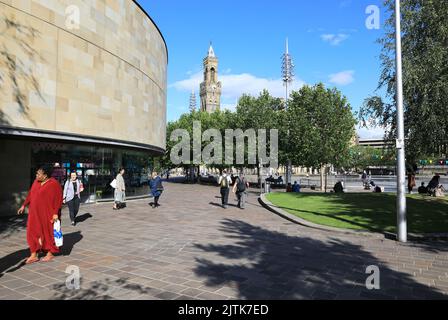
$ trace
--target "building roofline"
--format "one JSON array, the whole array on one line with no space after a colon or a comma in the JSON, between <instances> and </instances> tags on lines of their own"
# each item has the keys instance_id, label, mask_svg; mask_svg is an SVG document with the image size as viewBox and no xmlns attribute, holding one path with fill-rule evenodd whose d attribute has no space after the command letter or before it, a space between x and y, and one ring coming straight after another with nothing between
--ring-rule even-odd
<instances>
[{"instance_id":1,"label":"building roofline","mask_svg":"<svg viewBox=\"0 0 448 320\"><path fill-rule=\"evenodd\" d=\"M75 133L61 132L50 130L4 126L0 126L0 137L8 136L13 137L32 138L73 143L82 143L99 145L103 145L111 147L121 147L130 149L147 151L162 155L167 151L160 147L148 144L123 140L79 134Z\"/></svg>"},{"instance_id":2,"label":"building roofline","mask_svg":"<svg viewBox=\"0 0 448 320\"><path fill-rule=\"evenodd\" d=\"M159 33L164 43L167 55L167 65L169 60L168 56L169 56L167 44L165 39L161 31L158 26L155 22L146 11L138 2L137 0L132 0L135 5L147 16L154 25Z\"/></svg>"}]
</instances>

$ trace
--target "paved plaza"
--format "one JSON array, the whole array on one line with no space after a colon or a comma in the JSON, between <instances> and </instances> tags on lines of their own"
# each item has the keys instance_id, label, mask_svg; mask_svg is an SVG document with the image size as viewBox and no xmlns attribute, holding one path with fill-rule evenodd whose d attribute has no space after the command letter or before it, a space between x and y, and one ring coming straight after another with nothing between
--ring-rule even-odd
<instances>
[{"instance_id":1,"label":"paved plaza","mask_svg":"<svg viewBox=\"0 0 448 320\"><path fill-rule=\"evenodd\" d=\"M448 241L436 241L402 244L382 238L340 234L307 228L290 222L264 209L258 202L257 193L250 194L249 203L244 211L232 206L226 210L221 208L218 188L207 186L166 183L160 207L152 210L147 200L130 201L127 208L117 212L112 210L112 204L87 205L82 207L77 226L70 227L67 208L63 210L64 245L61 256L49 263L41 262L27 266L22 263L28 254L24 220L0 221L0 299L140 299L147 300L164 299L406 299L448 299ZM380 290L366 290L366 268L371 265L378 266L380 271ZM82 286L78 289L69 289L66 284L68 266L79 267ZM229 200L234 203L234 195Z\"/></svg>"}]
</instances>

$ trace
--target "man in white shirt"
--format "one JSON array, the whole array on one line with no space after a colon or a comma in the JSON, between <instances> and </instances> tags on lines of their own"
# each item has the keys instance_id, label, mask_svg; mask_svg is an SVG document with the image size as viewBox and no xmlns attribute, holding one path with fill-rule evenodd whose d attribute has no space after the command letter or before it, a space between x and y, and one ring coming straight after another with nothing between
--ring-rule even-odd
<instances>
[{"instance_id":1,"label":"man in white shirt","mask_svg":"<svg viewBox=\"0 0 448 320\"><path fill-rule=\"evenodd\" d=\"M226 170L223 170L223 172L219 179L218 183L220 187L220 191L222 198L222 208L227 209L228 204L228 200L230 188L230 186L232 183L232 181L229 175L228 176Z\"/></svg>"}]
</instances>

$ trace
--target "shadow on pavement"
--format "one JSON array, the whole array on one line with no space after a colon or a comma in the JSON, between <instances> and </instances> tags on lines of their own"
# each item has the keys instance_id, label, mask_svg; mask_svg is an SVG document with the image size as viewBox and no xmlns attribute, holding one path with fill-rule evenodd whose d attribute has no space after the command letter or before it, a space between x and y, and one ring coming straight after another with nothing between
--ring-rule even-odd
<instances>
[{"instance_id":1,"label":"shadow on pavement","mask_svg":"<svg viewBox=\"0 0 448 320\"><path fill-rule=\"evenodd\" d=\"M115 280L108 279L102 280L98 280L88 284L86 289L86 285L81 282L81 288L77 290L68 289L65 283L52 286L52 289L56 291L51 300L113 300L118 298L110 296L112 295L129 299L129 297L133 297L142 295L146 295L148 299L155 298L165 299L165 293L159 289L147 287L131 282L130 282L128 278L122 278Z\"/></svg>"},{"instance_id":2,"label":"shadow on pavement","mask_svg":"<svg viewBox=\"0 0 448 320\"><path fill-rule=\"evenodd\" d=\"M285 233L268 230L239 220L225 219L221 224L220 231L224 232L226 237L234 240L235 244L218 244L194 245L203 251L229 260L229 264L219 264L210 260L197 258L196 274L207 279L206 286L229 286L237 290L239 299L263 300L272 299L434 299L448 299L441 292L417 282L408 274L393 270L358 245L338 239L322 241L305 237L291 236ZM366 279L371 274L366 274L367 266L379 266L381 290L366 290ZM230 264L231 260L242 260L250 262Z\"/></svg>"},{"instance_id":3,"label":"shadow on pavement","mask_svg":"<svg viewBox=\"0 0 448 320\"><path fill-rule=\"evenodd\" d=\"M0 258L0 278L7 273L12 273L16 271L25 266L25 260L29 257L30 253L30 249L22 249L4 257ZM59 253L64 256L69 256L71 253L75 245L82 240L83 236L82 236L80 231L65 235L64 236L64 244Z\"/></svg>"},{"instance_id":4,"label":"shadow on pavement","mask_svg":"<svg viewBox=\"0 0 448 320\"><path fill-rule=\"evenodd\" d=\"M28 216L26 215L22 215L20 216L4 218L0 218L0 235L2 239L5 239L18 232L26 230L27 220Z\"/></svg>"},{"instance_id":5,"label":"shadow on pavement","mask_svg":"<svg viewBox=\"0 0 448 320\"><path fill-rule=\"evenodd\" d=\"M13 272L19 269L25 265L25 260L30 254L30 253L29 249L24 249L15 252L6 256L2 258L0 258L0 279L4 274Z\"/></svg>"},{"instance_id":6,"label":"shadow on pavement","mask_svg":"<svg viewBox=\"0 0 448 320\"><path fill-rule=\"evenodd\" d=\"M72 233L63 235L63 245L61 249L60 248L60 253L64 256L69 256L71 253L75 245L83 239L83 237L80 230L76 232Z\"/></svg>"},{"instance_id":7,"label":"shadow on pavement","mask_svg":"<svg viewBox=\"0 0 448 320\"><path fill-rule=\"evenodd\" d=\"M93 217L90 213L86 213L80 216L76 217L76 223L82 223L89 219Z\"/></svg>"}]
</instances>

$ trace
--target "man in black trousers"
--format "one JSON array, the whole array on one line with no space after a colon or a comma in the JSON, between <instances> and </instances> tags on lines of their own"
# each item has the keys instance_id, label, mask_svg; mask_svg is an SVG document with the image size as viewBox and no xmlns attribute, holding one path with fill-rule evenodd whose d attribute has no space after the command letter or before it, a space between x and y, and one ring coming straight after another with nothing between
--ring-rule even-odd
<instances>
[{"instance_id":1,"label":"man in black trousers","mask_svg":"<svg viewBox=\"0 0 448 320\"><path fill-rule=\"evenodd\" d=\"M230 187L232 181L229 175L228 176L226 170L223 170L223 172L219 179L218 183L220 186L220 191L222 199L222 207L227 210Z\"/></svg>"}]
</instances>

